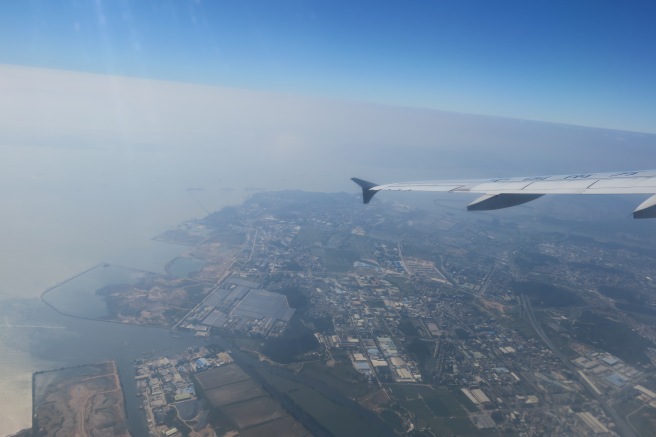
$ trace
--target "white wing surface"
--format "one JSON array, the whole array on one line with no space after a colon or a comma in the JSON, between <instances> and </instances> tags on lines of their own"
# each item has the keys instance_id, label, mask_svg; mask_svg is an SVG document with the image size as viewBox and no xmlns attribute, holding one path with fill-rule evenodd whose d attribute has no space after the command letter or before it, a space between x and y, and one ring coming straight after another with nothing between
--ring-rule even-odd
<instances>
[{"instance_id":1,"label":"white wing surface","mask_svg":"<svg viewBox=\"0 0 656 437\"><path fill-rule=\"evenodd\" d=\"M457 180L396 183L379 185L356 178L351 179L363 188L363 202L367 204L378 191L417 191L440 192L462 192L481 193L485 195L468 205L467 210L488 210L499 209L522 204L548 194L651 194L652 196L636 208L633 214L634 218L656 218L656 170L645 171L631 171L604 173L591 173L549 176L500 178L480 180Z\"/></svg>"}]
</instances>

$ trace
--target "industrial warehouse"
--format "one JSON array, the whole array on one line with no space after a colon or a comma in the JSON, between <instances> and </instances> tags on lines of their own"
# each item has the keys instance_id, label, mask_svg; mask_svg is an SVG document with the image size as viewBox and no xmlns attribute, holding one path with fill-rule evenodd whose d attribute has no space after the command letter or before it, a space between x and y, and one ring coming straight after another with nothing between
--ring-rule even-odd
<instances>
[{"instance_id":1,"label":"industrial warehouse","mask_svg":"<svg viewBox=\"0 0 656 437\"><path fill-rule=\"evenodd\" d=\"M282 333L293 315L295 310L289 307L286 296L258 288L261 286L255 282L236 277L231 277L222 283L220 288L213 291L208 297L196 310L189 314L183 327L196 330L201 333L207 333L210 328L223 328L238 331L264 335L276 335Z\"/></svg>"}]
</instances>

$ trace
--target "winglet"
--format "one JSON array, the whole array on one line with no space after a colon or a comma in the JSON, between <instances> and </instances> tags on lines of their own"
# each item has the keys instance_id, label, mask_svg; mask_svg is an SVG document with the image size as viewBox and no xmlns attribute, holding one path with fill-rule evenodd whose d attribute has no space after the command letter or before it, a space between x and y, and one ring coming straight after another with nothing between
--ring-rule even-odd
<instances>
[{"instance_id":1,"label":"winglet","mask_svg":"<svg viewBox=\"0 0 656 437\"><path fill-rule=\"evenodd\" d=\"M373 197L377 192L379 190L372 190L372 188L377 186L377 184L370 182L357 178L350 178L357 184L362 188L363 196L363 203L368 204Z\"/></svg>"}]
</instances>

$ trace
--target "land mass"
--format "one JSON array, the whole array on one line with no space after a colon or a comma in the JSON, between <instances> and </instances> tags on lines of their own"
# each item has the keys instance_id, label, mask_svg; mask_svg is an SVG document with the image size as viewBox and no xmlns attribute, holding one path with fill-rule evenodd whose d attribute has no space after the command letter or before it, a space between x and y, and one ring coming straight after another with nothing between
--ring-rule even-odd
<instances>
[{"instance_id":1,"label":"land mass","mask_svg":"<svg viewBox=\"0 0 656 437\"><path fill-rule=\"evenodd\" d=\"M106 362L35 373L33 378L34 410L32 434L40 437L53 436L71 436L128 437L123 395L115 362Z\"/></svg>"},{"instance_id":2,"label":"land mass","mask_svg":"<svg viewBox=\"0 0 656 437\"><path fill-rule=\"evenodd\" d=\"M656 252L649 248L655 238L641 230L614 232L593 220L582 226L578 216L569 220L552 218L567 215L562 211L519 210L512 215L469 214L446 207L421 208L378 200L363 208L355 195L295 192L257 193L242 205L224 208L201 219L188 221L156 238L188 247L167 266L168 275L140 274L96 289L92 297L103 301L108 314L97 319L170 327L173 335L187 329L232 352L235 364L221 359L216 351L193 352L191 356L154 357L138 376L145 409L150 412L152 435L175 428L183 435L212 432L218 435L254 435L268 420L293 432L334 435L521 435L540 428L545 434L647 436L656 420L656 305L652 275ZM226 383L237 367L248 377ZM248 418L241 402L260 413ZM167 416L171 410L189 414Z\"/></svg>"}]
</instances>

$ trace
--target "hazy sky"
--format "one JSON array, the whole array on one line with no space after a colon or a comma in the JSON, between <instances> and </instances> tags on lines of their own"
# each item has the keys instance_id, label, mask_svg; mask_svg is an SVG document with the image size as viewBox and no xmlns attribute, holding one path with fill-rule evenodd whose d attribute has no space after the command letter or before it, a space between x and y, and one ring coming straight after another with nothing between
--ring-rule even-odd
<instances>
[{"instance_id":1,"label":"hazy sky","mask_svg":"<svg viewBox=\"0 0 656 437\"><path fill-rule=\"evenodd\" d=\"M253 89L358 100L648 132L655 132L656 108L656 3L649 1L559 1L555 0L435 1L303 1L299 0L225 1L171 1L34 0L3 2L0 18L0 63L167 79Z\"/></svg>"}]
</instances>

